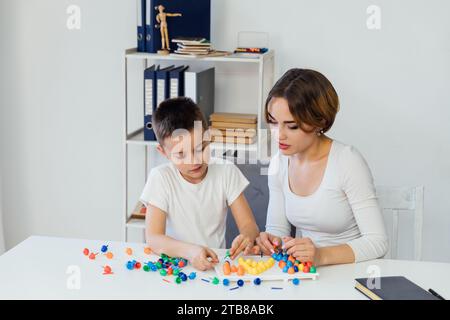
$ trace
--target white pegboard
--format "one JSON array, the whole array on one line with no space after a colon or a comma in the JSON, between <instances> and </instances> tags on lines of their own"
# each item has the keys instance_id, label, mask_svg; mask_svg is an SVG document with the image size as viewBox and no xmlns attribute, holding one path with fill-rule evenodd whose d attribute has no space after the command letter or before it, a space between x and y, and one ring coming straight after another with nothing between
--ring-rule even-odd
<instances>
[{"instance_id":1,"label":"white pegboard","mask_svg":"<svg viewBox=\"0 0 450 320\"><path fill-rule=\"evenodd\" d=\"M227 279L230 281L236 281L240 280L247 281L252 281L256 278L259 278L263 281L269 281L284 280L286 281L294 279L310 279L315 280L319 277L319 273L310 273L298 272L293 274L283 273L281 269L278 267L278 263L276 260L274 266L262 273L257 275L253 275L247 274L240 276L235 273L226 276L223 272L223 265L225 261L225 256L222 255L218 257L220 262L215 267L215 269L217 276L220 280ZM258 256L242 256L245 260L249 258L258 262L262 261L266 262L271 257L265 256L262 257ZM231 263L236 265L238 265L237 258Z\"/></svg>"}]
</instances>

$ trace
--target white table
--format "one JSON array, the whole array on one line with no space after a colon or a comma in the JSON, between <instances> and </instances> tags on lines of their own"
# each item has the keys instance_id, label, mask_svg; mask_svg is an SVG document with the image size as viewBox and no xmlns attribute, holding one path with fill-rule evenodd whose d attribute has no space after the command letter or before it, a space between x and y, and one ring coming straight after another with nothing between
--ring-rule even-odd
<instances>
[{"instance_id":1,"label":"white table","mask_svg":"<svg viewBox=\"0 0 450 320\"><path fill-rule=\"evenodd\" d=\"M200 279L215 276L213 271L197 273L197 279L176 285L173 277L167 277L172 283L165 282L159 274L140 270L130 271L125 268L125 262L131 258L125 254L125 248L132 247L135 254L134 259L144 262L155 259L143 253L144 244L44 237L32 236L0 257L0 299L188 299L256 299L260 300L269 299L367 299L354 288L355 278L368 277L368 267L373 266L379 269L381 276L403 275L427 290L431 287L445 298L450 299L450 264L442 263L388 260L375 260L362 263L323 267L317 268L320 275L317 280L303 280L298 287L282 281L264 282L259 286L247 283L241 288L230 291L228 287L205 282ZM98 253L103 244L108 244L111 252L116 256L111 260L98 256L96 260L89 260L82 252L85 247ZM102 267L106 264L112 267L114 275L102 275ZM67 287L67 283L76 284L73 280L77 274L79 269L80 288ZM285 288L282 290L271 290L273 286ZM67 274L69 266L76 266Z\"/></svg>"}]
</instances>

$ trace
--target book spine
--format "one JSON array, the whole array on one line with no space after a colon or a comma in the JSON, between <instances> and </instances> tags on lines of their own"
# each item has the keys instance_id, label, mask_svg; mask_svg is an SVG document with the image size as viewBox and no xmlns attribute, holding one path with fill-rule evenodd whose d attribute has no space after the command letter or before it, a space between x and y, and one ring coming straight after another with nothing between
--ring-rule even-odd
<instances>
[{"instance_id":1,"label":"book spine","mask_svg":"<svg viewBox=\"0 0 450 320\"><path fill-rule=\"evenodd\" d=\"M214 128L223 129L241 128L246 129L256 129L256 123L254 124L241 123L221 122L213 122L215 121L211 122L211 126Z\"/></svg>"}]
</instances>

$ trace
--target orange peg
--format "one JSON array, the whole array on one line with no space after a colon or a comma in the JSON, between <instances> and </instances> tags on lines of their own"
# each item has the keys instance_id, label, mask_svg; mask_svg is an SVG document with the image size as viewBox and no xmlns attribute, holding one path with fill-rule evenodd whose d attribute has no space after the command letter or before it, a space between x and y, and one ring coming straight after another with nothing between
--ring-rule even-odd
<instances>
[{"instance_id":1,"label":"orange peg","mask_svg":"<svg viewBox=\"0 0 450 320\"><path fill-rule=\"evenodd\" d=\"M227 260L223 265L223 271L224 275L230 275L231 273L231 269L230 264Z\"/></svg>"},{"instance_id":2,"label":"orange peg","mask_svg":"<svg viewBox=\"0 0 450 320\"><path fill-rule=\"evenodd\" d=\"M245 270L243 266L241 265L239 265L237 273L239 276L243 276L245 274Z\"/></svg>"}]
</instances>

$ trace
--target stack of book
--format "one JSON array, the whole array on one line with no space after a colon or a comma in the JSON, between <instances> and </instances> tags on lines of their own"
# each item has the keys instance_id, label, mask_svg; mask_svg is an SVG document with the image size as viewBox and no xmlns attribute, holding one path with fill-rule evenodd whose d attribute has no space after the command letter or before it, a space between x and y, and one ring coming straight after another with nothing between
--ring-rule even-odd
<instances>
[{"instance_id":1,"label":"stack of book","mask_svg":"<svg viewBox=\"0 0 450 320\"><path fill-rule=\"evenodd\" d=\"M136 206L131 215L131 218L141 219L145 219L147 208L139 201Z\"/></svg>"},{"instance_id":2,"label":"stack of book","mask_svg":"<svg viewBox=\"0 0 450 320\"><path fill-rule=\"evenodd\" d=\"M213 50L211 44L207 39L203 38L183 38L179 37L181 38L176 38L171 41L177 44L177 48L172 55L177 56L189 57L193 58L210 57L224 56L232 54L230 52Z\"/></svg>"},{"instance_id":3,"label":"stack of book","mask_svg":"<svg viewBox=\"0 0 450 320\"><path fill-rule=\"evenodd\" d=\"M257 119L257 115L251 114L229 113L213 113L210 117L211 127L210 125L211 141L214 142L241 144L252 144L256 142Z\"/></svg>"},{"instance_id":4,"label":"stack of book","mask_svg":"<svg viewBox=\"0 0 450 320\"><path fill-rule=\"evenodd\" d=\"M207 39L203 38L176 38L171 41L177 44L177 48L175 51L175 53L183 55L208 55L212 51L211 44Z\"/></svg>"}]
</instances>

